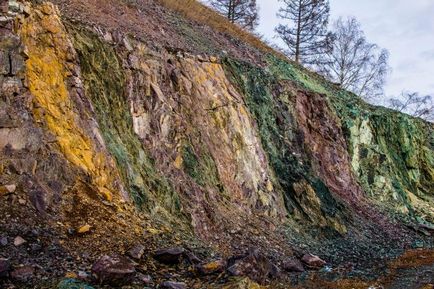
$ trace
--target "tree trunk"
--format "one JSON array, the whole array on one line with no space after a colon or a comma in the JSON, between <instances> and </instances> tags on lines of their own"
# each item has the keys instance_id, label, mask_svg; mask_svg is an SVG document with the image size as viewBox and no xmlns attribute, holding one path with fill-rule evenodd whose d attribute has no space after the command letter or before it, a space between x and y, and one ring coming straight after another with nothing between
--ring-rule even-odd
<instances>
[{"instance_id":1,"label":"tree trunk","mask_svg":"<svg viewBox=\"0 0 434 289\"><path fill-rule=\"evenodd\" d=\"M235 5L234 1L236 0L231 0L229 1L228 14L228 18L231 23L234 23L234 9L235 11L234 7Z\"/></svg>"},{"instance_id":2,"label":"tree trunk","mask_svg":"<svg viewBox=\"0 0 434 289\"><path fill-rule=\"evenodd\" d=\"M301 29L301 22L302 6L302 2L303 1L299 0L299 7L297 25L297 33L296 40L295 55L295 59L296 63L300 63L300 47Z\"/></svg>"}]
</instances>

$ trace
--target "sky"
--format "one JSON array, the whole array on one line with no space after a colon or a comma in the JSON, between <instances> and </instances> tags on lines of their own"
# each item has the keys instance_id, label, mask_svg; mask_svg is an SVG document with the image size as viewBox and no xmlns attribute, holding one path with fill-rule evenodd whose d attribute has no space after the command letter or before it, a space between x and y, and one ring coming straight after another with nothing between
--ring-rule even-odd
<instances>
[{"instance_id":1,"label":"sky","mask_svg":"<svg viewBox=\"0 0 434 289\"><path fill-rule=\"evenodd\" d=\"M355 16L361 24L368 41L388 50L390 54L389 64L392 69L385 88L386 97L398 96L403 91L418 92L423 95L434 95L434 0L365 0L361 1L351 0L330 0L331 12L331 21L340 17ZM267 40L279 44L279 40L275 38L274 28L283 21L275 16L281 4L278 0L257 0L260 10L260 23L258 30Z\"/></svg>"}]
</instances>

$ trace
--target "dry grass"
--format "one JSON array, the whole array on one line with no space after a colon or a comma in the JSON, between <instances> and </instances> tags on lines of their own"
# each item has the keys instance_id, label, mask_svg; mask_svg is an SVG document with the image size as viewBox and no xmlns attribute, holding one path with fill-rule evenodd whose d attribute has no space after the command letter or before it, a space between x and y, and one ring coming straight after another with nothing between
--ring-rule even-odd
<instances>
[{"instance_id":1,"label":"dry grass","mask_svg":"<svg viewBox=\"0 0 434 289\"><path fill-rule=\"evenodd\" d=\"M265 43L258 37L234 24L227 20L228 19L196 0L156 0L167 8L175 11L187 18L198 23L207 25L219 32L225 33L246 43L247 43L265 53L270 53L287 60L286 56L272 48Z\"/></svg>"}]
</instances>

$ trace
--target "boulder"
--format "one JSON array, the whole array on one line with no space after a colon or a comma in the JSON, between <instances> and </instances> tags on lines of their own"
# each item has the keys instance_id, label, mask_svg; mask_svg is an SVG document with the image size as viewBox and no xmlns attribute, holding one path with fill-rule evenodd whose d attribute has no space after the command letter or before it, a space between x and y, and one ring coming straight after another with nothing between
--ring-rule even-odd
<instances>
[{"instance_id":1,"label":"boulder","mask_svg":"<svg viewBox=\"0 0 434 289\"><path fill-rule=\"evenodd\" d=\"M326 262L318 257L318 256L310 254L306 254L302 257L301 261L309 267L309 268L316 269L322 268L326 263Z\"/></svg>"},{"instance_id":2,"label":"boulder","mask_svg":"<svg viewBox=\"0 0 434 289\"><path fill-rule=\"evenodd\" d=\"M291 258L286 260L285 260L282 265L282 269L288 272L305 272L304 267L301 261L295 258Z\"/></svg>"},{"instance_id":3,"label":"boulder","mask_svg":"<svg viewBox=\"0 0 434 289\"><path fill-rule=\"evenodd\" d=\"M234 276L243 276L248 277L253 280L260 283L265 283L266 281L275 277L279 274L279 269L265 256L255 249L256 250L250 250L250 252L243 256L237 256L229 259L228 264L228 273Z\"/></svg>"},{"instance_id":4,"label":"boulder","mask_svg":"<svg viewBox=\"0 0 434 289\"><path fill-rule=\"evenodd\" d=\"M135 264L129 259L125 257L118 255L104 255L93 265L91 270L92 274L99 283L108 285L117 286L128 283L131 281L134 276L135 272Z\"/></svg>"},{"instance_id":5,"label":"boulder","mask_svg":"<svg viewBox=\"0 0 434 289\"><path fill-rule=\"evenodd\" d=\"M10 263L8 259L6 259L0 258L0 278L7 277L9 275L10 267Z\"/></svg>"},{"instance_id":6,"label":"boulder","mask_svg":"<svg viewBox=\"0 0 434 289\"><path fill-rule=\"evenodd\" d=\"M11 278L22 282L25 282L29 280L33 277L35 269L31 266L25 266L14 269L10 274Z\"/></svg>"},{"instance_id":7,"label":"boulder","mask_svg":"<svg viewBox=\"0 0 434 289\"><path fill-rule=\"evenodd\" d=\"M159 288L162 289L185 289L187 288L185 283L180 282L166 281L162 283Z\"/></svg>"},{"instance_id":8,"label":"boulder","mask_svg":"<svg viewBox=\"0 0 434 289\"><path fill-rule=\"evenodd\" d=\"M172 265L180 263L182 257L185 251L183 248L177 247L173 247L175 248L171 248L159 250L155 252L153 257L158 261L163 264Z\"/></svg>"}]
</instances>

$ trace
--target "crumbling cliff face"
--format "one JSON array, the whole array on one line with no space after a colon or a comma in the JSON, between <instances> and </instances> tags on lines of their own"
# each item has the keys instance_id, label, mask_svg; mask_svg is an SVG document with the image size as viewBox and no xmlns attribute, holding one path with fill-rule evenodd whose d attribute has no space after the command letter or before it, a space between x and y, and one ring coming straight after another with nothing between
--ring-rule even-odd
<instances>
[{"instance_id":1,"label":"crumbling cliff face","mask_svg":"<svg viewBox=\"0 0 434 289\"><path fill-rule=\"evenodd\" d=\"M345 261L355 262L359 266L375 266L409 248L431 246L434 217L434 141L433 124L382 108L371 106L289 61L257 50L233 45L237 41L226 35L212 34L207 37L198 25L174 14L154 25L177 22L161 45L150 33L151 42L141 35L129 35L128 21L136 25L141 9L168 12L153 0L126 4L122 1L110 1L110 9L90 0L87 12L78 1L31 2L1 1L0 32L0 85L1 89L0 110L0 257L7 270L0 268L1 283L55 288L66 273L90 283L110 283L114 279L101 274L101 262L92 267L93 279L85 273L102 254L124 254L134 245L146 243L149 258L138 257L141 275L129 284L155 286L169 276L187 283L186 288L261 288L249 279L229 279L230 275L249 277L257 282L283 288L297 277L284 272L288 267L286 259L297 260L307 253L317 253L335 268ZM177 275L151 258L153 250L172 246L184 246L181 253L190 264L202 263L219 255L220 261L195 267L199 273L193 277L187 266L177 265ZM116 7L123 12L123 31L108 21ZM207 49L220 39L230 53ZM75 288L78 283L67 279L57 288ZM191 51L178 48L191 40L195 43ZM309 268L317 267L318 261L313 266L307 254L302 259ZM150 274L154 281L145 282L143 273Z\"/></svg>"}]
</instances>

